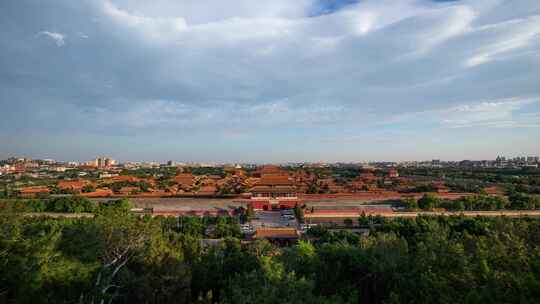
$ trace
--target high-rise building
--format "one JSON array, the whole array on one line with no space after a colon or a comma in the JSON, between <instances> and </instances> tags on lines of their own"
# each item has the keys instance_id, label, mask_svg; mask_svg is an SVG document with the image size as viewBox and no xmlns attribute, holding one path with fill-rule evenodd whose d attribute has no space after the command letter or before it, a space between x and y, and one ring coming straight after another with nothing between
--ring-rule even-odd
<instances>
[{"instance_id":1,"label":"high-rise building","mask_svg":"<svg viewBox=\"0 0 540 304\"><path fill-rule=\"evenodd\" d=\"M100 167L100 168L104 167L108 167L113 166L116 164L116 161L113 159L106 157L97 157L93 162L93 163L96 167Z\"/></svg>"}]
</instances>

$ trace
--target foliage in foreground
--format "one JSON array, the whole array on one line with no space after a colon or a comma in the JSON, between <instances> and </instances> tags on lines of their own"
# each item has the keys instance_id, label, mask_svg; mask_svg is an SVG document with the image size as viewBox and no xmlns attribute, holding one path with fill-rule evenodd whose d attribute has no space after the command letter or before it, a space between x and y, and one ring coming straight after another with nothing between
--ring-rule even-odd
<instances>
[{"instance_id":1,"label":"foliage in foreground","mask_svg":"<svg viewBox=\"0 0 540 304\"><path fill-rule=\"evenodd\" d=\"M361 237L348 231L334 232L319 228L309 233L312 239L287 248L276 248L266 242L258 241L246 244L233 237L226 237L219 245L203 245L201 240L206 222L193 220L175 221L168 219L131 216L120 210L112 209L98 214L93 218L71 219L27 218L5 213L0 216L0 300L12 303L132 303L540 303L540 221L535 219L436 217L423 217L390 221L374 227L369 237ZM220 219L211 225L220 225Z\"/></svg>"}]
</instances>

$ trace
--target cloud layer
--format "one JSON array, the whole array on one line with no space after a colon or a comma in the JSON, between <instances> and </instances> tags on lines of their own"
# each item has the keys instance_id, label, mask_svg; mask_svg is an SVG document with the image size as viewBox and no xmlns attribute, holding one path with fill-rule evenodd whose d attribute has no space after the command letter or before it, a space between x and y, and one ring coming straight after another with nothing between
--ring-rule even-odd
<instances>
[{"instance_id":1,"label":"cloud layer","mask_svg":"<svg viewBox=\"0 0 540 304\"><path fill-rule=\"evenodd\" d=\"M24 1L3 3L0 66L0 103L13 114L0 123L0 135L13 146L0 149L0 154L27 153L44 153L61 158L84 158L96 153L108 153L121 159L231 160L266 161L301 160L351 160L490 157L498 153L539 153L540 123L540 2L531 0L517 2L497 0L437 2L424 0L298 1L201 0L197 1L88 0L76 5L66 0L60 0L43 7L37 19L28 14L37 4ZM55 142L62 152L28 143L26 139L37 135ZM491 131L506 137L497 143L470 144ZM58 47L53 47L43 39L30 39L38 36L52 39ZM73 139L90 141L88 150L80 151L84 144ZM520 142L519 146L505 144L512 141ZM153 147L133 149L147 144Z\"/></svg>"}]
</instances>

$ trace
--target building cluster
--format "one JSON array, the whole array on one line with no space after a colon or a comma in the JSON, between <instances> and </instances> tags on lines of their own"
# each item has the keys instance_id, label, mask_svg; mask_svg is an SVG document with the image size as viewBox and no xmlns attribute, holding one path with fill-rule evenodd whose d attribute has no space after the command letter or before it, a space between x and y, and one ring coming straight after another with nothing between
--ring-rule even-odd
<instances>
[{"instance_id":1,"label":"building cluster","mask_svg":"<svg viewBox=\"0 0 540 304\"><path fill-rule=\"evenodd\" d=\"M87 170L110 169L119 169L119 168L115 160L105 157L99 157L91 161L85 162L60 162L50 159L44 159L12 158L0 161L0 175L12 174L19 175L23 175L35 178L53 178L60 174L70 170L76 170L80 176L84 176L88 175Z\"/></svg>"},{"instance_id":2,"label":"building cluster","mask_svg":"<svg viewBox=\"0 0 540 304\"><path fill-rule=\"evenodd\" d=\"M506 167L537 167L540 163L540 158L537 156L520 156L511 158L507 158L504 156L498 156L494 162L494 166L503 168Z\"/></svg>"},{"instance_id":3,"label":"building cluster","mask_svg":"<svg viewBox=\"0 0 540 304\"><path fill-rule=\"evenodd\" d=\"M214 164L188 164L169 161L163 164L155 163L119 163L108 157L100 157L88 162L58 162L50 159L36 160L21 158L12 158L0 161L0 174L17 179L23 176L47 180L44 182L17 184L16 189L23 196L35 196L39 194L78 194L91 197L139 196L144 197L235 197L251 200L253 208L264 210L291 208L304 198L332 198L338 196L348 196L369 200L398 199L404 194L422 191L427 191L451 197L454 193L443 180L421 178L413 176L403 176L399 173L409 167L483 167L504 168L520 166L538 166L538 156L508 158L500 156L492 161L472 161L450 162L435 160L424 162L349 164L342 163L331 165L323 163L272 165L261 166L245 164L218 165ZM136 173L141 169L146 173L142 176Z\"/></svg>"},{"instance_id":4,"label":"building cluster","mask_svg":"<svg viewBox=\"0 0 540 304\"><path fill-rule=\"evenodd\" d=\"M65 173L56 178L50 173L50 169L58 170L57 162L54 168L52 164L39 166L27 172L28 166L21 168L21 172L33 177L43 177L43 173L51 182L46 186L25 185L19 189L22 196L33 196L40 193L63 194L78 194L90 197L126 196L159 197L181 196L188 197L235 197L253 200L255 209L290 208L297 204L299 196L312 197L331 195L363 195L369 198L395 196L397 192L407 192L417 186L419 182L407 177L401 177L397 168L376 169L369 167L354 169L357 177L349 178L334 174L331 168L323 168L316 173L307 169L299 168L284 168L273 165L262 166L247 170L237 165L220 166L220 174L196 174L184 171L183 167L170 168L177 173L172 176L165 176L160 172L141 177L129 174L130 170L118 165L100 167L83 164L72 167L63 164L67 170L76 169L76 174L66 175ZM431 182L432 188L441 193L449 191L442 182ZM41 171L46 165L49 170ZM17 168L24 165L16 164Z\"/></svg>"},{"instance_id":5,"label":"building cluster","mask_svg":"<svg viewBox=\"0 0 540 304\"><path fill-rule=\"evenodd\" d=\"M540 158L537 156L522 156L507 158L504 156L497 156L497 158L493 160L472 160L450 161L443 161L436 159L429 161L411 161L394 163L395 166L400 167L423 168L517 168L515 169L524 168L538 168L540 165Z\"/></svg>"},{"instance_id":6,"label":"building cluster","mask_svg":"<svg viewBox=\"0 0 540 304\"><path fill-rule=\"evenodd\" d=\"M10 158L6 160L0 161L0 175L11 174L15 174L34 173L40 171L62 172L66 170L66 166L59 164L55 161L50 159L40 160L34 160L26 158Z\"/></svg>"},{"instance_id":7,"label":"building cluster","mask_svg":"<svg viewBox=\"0 0 540 304\"><path fill-rule=\"evenodd\" d=\"M44 159L34 160L26 158L10 158L6 160L0 160L0 175L13 174L24 174L38 178L53 178L56 173L61 173L75 169L82 178L92 172L96 172L104 178L113 176L122 170L153 169L168 167L180 168L187 167L213 168L229 167L251 171L256 170L259 166L255 164L232 164L198 163L183 163L170 160L164 163L154 162L127 162L120 163L109 157L96 157L95 159L85 162L60 162L50 159ZM311 176L303 176L302 169L350 168L378 169L395 170L401 168L531 168L538 168L540 164L540 158L536 156L521 156L508 158L504 156L498 156L493 160L478 160L444 161L437 159L425 161L384 162L356 163L288 163L279 166L299 171L298 175L292 177L296 179L310 180ZM320 180L320 182L335 190L342 190L340 185L337 185L330 180ZM390 174L389 177L397 177Z\"/></svg>"},{"instance_id":8,"label":"building cluster","mask_svg":"<svg viewBox=\"0 0 540 304\"><path fill-rule=\"evenodd\" d=\"M112 167L116 165L116 161L113 159L106 157L97 157L97 158L87 163L87 165L94 166L98 168L107 168Z\"/></svg>"}]
</instances>

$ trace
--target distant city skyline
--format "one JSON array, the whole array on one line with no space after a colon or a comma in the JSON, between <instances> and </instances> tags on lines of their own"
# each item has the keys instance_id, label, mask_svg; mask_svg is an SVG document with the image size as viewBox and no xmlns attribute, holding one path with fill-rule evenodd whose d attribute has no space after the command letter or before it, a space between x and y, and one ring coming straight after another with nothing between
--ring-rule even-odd
<instances>
[{"instance_id":1,"label":"distant city skyline","mask_svg":"<svg viewBox=\"0 0 540 304\"><path fill-rule=\"evenodd\" d=\"M493 159L498 155L540 155L540 1L447 0L297 0L248 1L192 0L89 0L23 1L7 0L0 3L0 159L16 156L86 161L103 154L122 161L168 161L229 163L332 162Z\"/></svg>"},{"instance_id":2,"label":"distant city skyline","mask_svg":"<svg viewBox=\"0 0 540 304\"><path fill-rule=\"evenodd\" d=\"M68 163L73 162L81 164L91 164L97 167L106 167L123 163L145 163L170 164L173 166L179 165L200 164L214 165L231 164L254 164L258 165L273 164L289 164L300 163L310 164L325 163L329 164L342 163L346 164L347 163L355 164L362 163L386 163L429 162L445 162L481 161L502 162L518 161L538 163L540 156L536 155L521 155L511 156L497 155L496 157L481 159L471 159L471 158L451 160L445 159L437 159L437 158L417 160L402 160L398 161L390 160L368 160L346 161L296 161L274 162L250 162L246 161L228 162L218 162L210 161L206 162L200 161L200 162L170 159L166 160L128 160L118 161L117 159L107 156L98 156L88 160L68 159L56 159L40 157L32 157L12 156L5 158L0 158L0 161L13 159L17 160L48 161L53 161L59 163Z\"/></svg>"}]
</instances>

